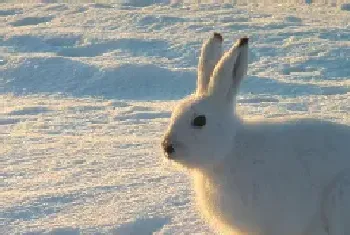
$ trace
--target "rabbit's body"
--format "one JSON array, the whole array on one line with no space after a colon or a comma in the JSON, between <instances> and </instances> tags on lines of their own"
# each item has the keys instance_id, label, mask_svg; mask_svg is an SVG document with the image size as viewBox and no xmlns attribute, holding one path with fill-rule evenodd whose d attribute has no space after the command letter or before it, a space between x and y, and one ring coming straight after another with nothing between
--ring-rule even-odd
<instances>
[{"instance_id":1,"label":"rabbit's body","mask_svg":"<svg viewBox=\"0 0 350 235\"><path fill-rule=\"evenodd\" d=\"M240 235L350 235L350 126L315 120L314 119L261 122L246 122L239 119L235 109L235 100L239 85L246 74L248 63L248 38L242 38L227 52L221 56L222 37L217 33L203 45L200 60L196 93L188 97L176 107L172 115L171 122L162 144L168 158L188 168L194 174L197 199L202 213L207 217L209 222L218 227L219 231Z\"/></svg>"},{"instance_id":2,"label":"rabbit's body","mask_svg":"<svg viewBox=\"0 0 350 235\"><path fill-rule=\"evenodd\" d=\"M350 226L349 222L350 214L350 142L350 127L312 120L303 120L289 123L246 123L239 126L236 136L240 136L233 145L232 154L228 156L214 168L203 169L195 173L196 192L199 205L207 217L215 216L221 222L226 224L239 234L260 235L326 235L337 224L331 223L334 220L343 222L344 233L333 233L345 235L350 234ZM339 197L330 198L335 194L343 194ZM327 207L331 202L332 208Z\"/></svg>"}]
</instances>

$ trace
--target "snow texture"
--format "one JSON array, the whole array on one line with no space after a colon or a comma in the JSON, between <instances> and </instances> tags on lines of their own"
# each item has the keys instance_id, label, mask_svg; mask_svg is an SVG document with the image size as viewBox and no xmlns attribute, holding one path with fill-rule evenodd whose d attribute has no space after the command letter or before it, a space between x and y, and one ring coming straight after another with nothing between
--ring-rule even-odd
<instances>
[{"instance_id":1,"label":"snow texture","mask_svg":"<svg viewBox=\"0 0 350 235\"><path fill-rule=\"evenodd\" d=\"M161 137L167 126L172 109L179 99L191 93L195 88L199 52L203 41L214 32L221 32L225 39L223 49L227 50L235 40L243 36L250 36L248 77L244 80L238 98L238 112L245 118L275 118L312 117L350 125L350 16L348 3L317 4L310 1L296 4L262 3L232 5L227 3L191 4L178 1L135 1L122 4L107 3L67 4L57 2L24 4L2 3L0 11L0 152L1 156L0 185L0 234L212 234L216 232L204 222L195 207L192 188L188 174L173 167L163 156L160 146Z\"/></svg>"}]
</instances>

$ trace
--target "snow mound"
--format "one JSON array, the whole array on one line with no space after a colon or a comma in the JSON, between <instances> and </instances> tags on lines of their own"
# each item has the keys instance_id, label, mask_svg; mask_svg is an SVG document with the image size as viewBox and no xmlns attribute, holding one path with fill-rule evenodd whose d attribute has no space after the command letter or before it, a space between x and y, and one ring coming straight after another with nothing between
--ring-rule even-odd
<instances>
[{"instance_id":1,"label":"snow mound","mask_svg":"<svg viewBox=\"0 0 350 235\"><path fill-rule=\"evenodd\" d=\"M132 99L178 99L190 93L195 88L195 73L182 70L173 70L155 65L145 64L123 64L118 67L113 69L103 70L90 65L63 57L47 57L45 58L35 58L27 59L23 61L15 67L2 72L2 76L6 78L5 87L5 92L13 92L17 94L47 93L52 92L69 94L77 96L101 96L107 98Z\"/></svg>"}]
</instances>

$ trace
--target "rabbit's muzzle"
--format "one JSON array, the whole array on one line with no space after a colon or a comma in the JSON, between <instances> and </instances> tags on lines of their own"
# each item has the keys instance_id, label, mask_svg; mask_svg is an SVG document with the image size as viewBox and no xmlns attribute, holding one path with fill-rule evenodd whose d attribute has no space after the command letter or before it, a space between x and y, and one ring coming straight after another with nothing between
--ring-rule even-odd
<instances>
[{"instance_id":1,"label":"rabbit's muzzle","mask_svg":"<svg viewBox=\"0 0 350 235\"><path fill-rule=\"evenodd\" d=\"M161 145L162 145L162 149L163 149L165 153L168 158L171 158L171 154L175 152L174 146L171 143L167 137L165 137L162 142Z\"/></svg>"}]
</instances>

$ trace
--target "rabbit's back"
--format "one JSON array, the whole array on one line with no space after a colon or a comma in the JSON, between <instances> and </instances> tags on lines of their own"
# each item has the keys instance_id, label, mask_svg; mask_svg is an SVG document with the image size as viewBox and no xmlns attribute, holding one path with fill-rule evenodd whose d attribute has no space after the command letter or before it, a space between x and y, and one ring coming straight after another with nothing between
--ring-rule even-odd
<instances>
[{"instance_id":1,"label":"rabbit's back","mask_svg":"<svg viewBox=\"0 0 350 235\"><path fill-rule=\"evenodd\" d=\"M223 163L215 170L211 172L202 172L201 177L197 177L197 193L202 209L213 215L240 232L244 231L248 234L306 234L313 225L324 226L323 222L321 205L327 196L327 186L344 172L350 176L350 126L312 120L300 120L286 123L255 123L243 124L237 133L232 155L227 157ZM322 227L317 229L317 234L322 235L326 230Z\"/></svg>"},{"instance_id":2,"label":"rabbit's back","mask_svg":"<svg viewBox=\"0 0 350 235\"><path fill-rule=\"evenodd\" d=\"M346 168L350 168L350 126L330 122L311 119L302 119L298 120L292 120L287 122L243 123L237 133L236 138L234 151L227 161L231 161L234 166L234 162L244 158L249 161L260 162L268 161L266 167L271 171L275 171L279 168L285 166L289 168L296 167L294 172L304 171L308 175L313 176L318 178L323 176L327 178Z\"/></svg>"}]
</instances>

